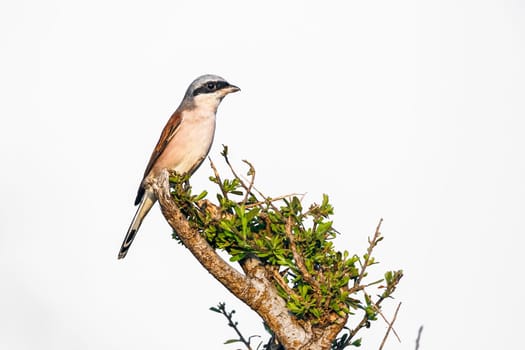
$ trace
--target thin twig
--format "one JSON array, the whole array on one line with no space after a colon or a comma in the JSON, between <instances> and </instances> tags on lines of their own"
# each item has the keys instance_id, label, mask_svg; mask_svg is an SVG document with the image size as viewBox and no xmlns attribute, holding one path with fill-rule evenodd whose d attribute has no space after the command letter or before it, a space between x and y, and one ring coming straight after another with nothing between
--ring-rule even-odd
<instances>
[{"instance_id":1,"label":"thin twig","mask_svg":"<svg viewBox=\"0 0 525 350\"><path fill-rule=\"evenodd\" d=\"M286 223L285 227L285 231L288 239L290 243L290 247L296 264L300 271L304 280L309 284L310 284L314 291L319 297L321 296L320 287L316 280L311 276L306 267L302 256L298 253L293 234L291 228L291 221L293 217L289 216Z\"/></svg>"},{"instance_id":2,"label":"thin twig","mask_svg":"<svg viewBox=\"0 0 525 350\"><path fill-rule=\"evenodd\" d=\"M397 307L392 320L389 324L387 320L387 322L389 325L389 326L381 344L379 350L382 350L390 331L395 321L399 310L401 305L401 302L400 302Z\"/></svg>"},{"instance_id":3,"label":"thin twig","mask_svg":"<svg viewBox=\"0 0 525 350\"><path fill-rule=\"evenodd\" d=\"M264 198L265 200L252 203L246 205L245 208L249 208L257 206L260 206L261 204L265 204L269 202L274 202L294 196L300 196L305 194L299 193L293 193L273 198L266 197L259 191L255 188L253 189L258 192L258 194Z\"/></svg>"},{"instance_id":4,"label":"thin twig","mask_svg":"<svg viewBox=\"0 0 525 350\"><path fill-rule=\"evenodd\" d=\"M208 157L209 161L210 161L210 165L214 173L215 177L215 178L224 198L228 199L227 193L226 192L223 187L221 179L217 169L214 164L210 157Z\"/></svg>"},{"instance_id":5,"label":"thin twig","mask_svg":"<svg viewBox=\"0 0 525 350\"><path fill-rule=\"evenodd\" d=\"M252 194L251 191L254 184L256 172L255 173L255 169L253 166L249 161L245 160L242 161L247 164L249 167L250 168L248 174L251 174L251 177L248 189L247 188L245 196L242 202L244 204L246 203L250 194Z\"/></svg>"},{"instance_id":6,"label":"thin twig","mask_svg":"<svg viewBox=\"0 0 525 350\"><path fill-rule=\"evenodd\" d=\"M288 295L292 295L296 296L297 294L291 289L283 278L276 269L272 269L271 268L271 273L274 279L280 287L284 289ZM270 270L268 267L266 271Z\"/></svg>"},{"instance_id":7,"label":"thin twig","mask_svg":"<svg viewBox=\"0 0 525 350\"><path fill-rule=\"evenodd\" d=\"M243 188L248 192L249 192L250 186L247 186L241 178L236 172L230 162L227 153L227 147L226 149L222 154L225 160L225 161L230 169L230 170L236 179L239 180L240 183Z\"/></svg>"},{"instance_id":8,"label":"thin twig","mask_svg":"<svg viewBox=\"0 0 525 350\"><path fill-rule=\"evenodd\" d=\"M415 350L419 350L421 335L423 330L423 326L422 324L419 328L418 333L416 340L416 343Z\"/></svg>"},{"instance_id":9,"label":"thin twig","mask_svg":"<svg viewBox=\"0 0 525 350\"><path fill-rule=\"evenodd\" d=\"M237 322L233 322L233 316L234 311L229 312L226 310L225 303L219 303L218 308L223 315L225 316L228 321L228 325L233 328L239 337L239 341L243 343L246 347L248 350L252 350L250 343L250 339L246 340L237 327Z\"/></svg>"},{"instance_id":10,"label":"thin twig","mask_svg":"<svg viewBox=\"0 0 525 350\"><path fill-rule=\"evenodd\" d=\"M370 300L374 306L375 310L378 310L380 305L384 298L380 297L378 301L374 303L373 302L368 294L365 289L366 286L361 286L361 282L364 277L366 269L370 260L373 250L377 244L377 241L380 237L380 229L383 219L381 218L376 228L375 234L371 240L369 237L369 245L367 249L367 255L363 265L361 266L362 268L361 272L354 282L354 286L349 291L354 292L358 290L362 290L365 295L365 299ZM349 330L349 335L344 344L343 348L347 346L351 341L358 331L370 323L366 311L362 318L357 326L353 329Z\"/></svg>"},{"instance_id":11,"label":"thin twig","mask_svg":"<svg viewBox=\"0 0 525 350\"><path fill-rule=\"evenodd\" d=\"M350 343L353 338L361 328L363 328L369 321L367 316L366 313L365 314L358 325L353 329L351 330L349 330L349 335L344 343L342 348L340 349L343 349L350 344Z\"/></svg>"},{"instance_id":12,"label":"thin twig","mask_svg":"<svg viewBox=\"0 0 525 350\"><path fill-rule=\"evenodd\" d=\"M366 269L370 260L372 252L377 243L377 239L380 237L380 229L383 219L381 218L376 228L376 231L371 241L369 238L369 245L367 249L367 255L363 265L362 264L362 269L360 274L358 278L354 281L354 286L358 286L363 278L365 274Z\"/></svg>"},{"instance_id":13,"label":"thin twig","mask_svg":"<svg viewBox=\"0 0 525 350\"><path fill-rule=\"evenodd\" d=\"M375 310L376 308L376 312L378 312L385 322L391 327L392 324L390 323L384 315L380 308L375 304L374 305ZM401 340L395 329L392 326L392 331L398 340L400 343L401 341ZM400 302L399 304L401 304Z\"/></svg>"},{"instance_id":14,"label":"thin twig","mask_svg":"<svg viewBox=\"0 0 525 350\"><path fill-rule=\"evenodd\" d=\"M271 206L277 214L281 212L280 211L273 203L273 199L271 199L267 197L260 191L254 186L253 185L253 190L255 190L265 201L263 202ZM287 197L285 196L281 196L284 197L280 199L283 199Z\"/></svg>"},{"instance_id":15,"label":"thin twig","mask_svg":"<svg viewBox=\"0 0 525 350\"><path fill-rule=\"evenodd\" d=\"M367 314L366 311L361 320L357 326L353 329L349 329L349 335L347 339L344 344L343 348L347 346L355 335L356 335L358 331L370 323L369 319ZM366 299L370 300L372 303L371 298L368 294L364 288L362 288L362 290L364 294ZM379 300L378 302L374 304L375 309L379 308L379 305L382 300Z\"/></svg>"}]
</instances>

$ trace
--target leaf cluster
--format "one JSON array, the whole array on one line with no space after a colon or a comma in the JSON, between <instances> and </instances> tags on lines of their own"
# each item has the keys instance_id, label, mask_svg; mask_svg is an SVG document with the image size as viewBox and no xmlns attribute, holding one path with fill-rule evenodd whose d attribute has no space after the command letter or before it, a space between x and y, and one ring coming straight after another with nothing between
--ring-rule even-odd
<instances>
[{"instance_id":1,"label":"leaf cluster","mask_svg":"<svg viewBox=\"0 0 525 350\"><path fill-rule=\"evenodd\" d=\"M322 200L305 207L297 194L273 198L264 195L254 188L255 170L249 162L244 161L248 166L247 179L240 178L230 164L226 146L222 154L233 174L232 178L222 179L212 163L215 174L209 180L218 186L217 205L206 199L207 192L193 195L187 178L176 174L171 178L172 190L177 205L193 227L203 235L211 246L229 253L231 262L243 263L245 259L256 257L272 276L279 294L286 302L288 310L300 319L319 326L328 325L338 317L345 318L359 310L364 311L364 317L356 327L338 339L339 349L352 345L359 346L360 340L351 340L359 328L366 327L377 318L381 301L391 296L402 275L401 271L387 272L384 279L367 284L361 283L367 274L366 268L376 263L372 255L373 248L382 240L378 230L370 242L369 248L363 256L337 251L332 241L339 233L334 227L331 217L334 211L327 195L323 195ZM383 293L374 301L364 288L384 282Z\"/></svg>"}]
</instances>

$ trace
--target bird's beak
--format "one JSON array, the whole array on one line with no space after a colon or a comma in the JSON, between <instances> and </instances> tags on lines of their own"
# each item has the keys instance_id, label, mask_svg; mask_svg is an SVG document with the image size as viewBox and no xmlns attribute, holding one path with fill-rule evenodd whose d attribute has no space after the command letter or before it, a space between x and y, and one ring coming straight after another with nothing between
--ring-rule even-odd
<instances>
[{"instance_id":1,"label":"bird's beak","mask_svg":"<svg viewBox=\"0 0 525 350\"><path fill-rule=\"evenodd\" d=\"M230 83L230 85L226 87L223 90L227 93L225 94L233 93L241 90L240 89L240 88L234 85L231 85Z\"/></svg>"}]
</instances>

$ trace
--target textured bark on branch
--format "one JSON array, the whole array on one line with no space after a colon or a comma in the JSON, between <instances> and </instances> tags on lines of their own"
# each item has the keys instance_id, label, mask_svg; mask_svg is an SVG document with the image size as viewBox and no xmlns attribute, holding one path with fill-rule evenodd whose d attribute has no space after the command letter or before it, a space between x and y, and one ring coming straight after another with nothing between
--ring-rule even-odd
<instances>
[{"instance_id":1,"label":"textured bark on branch","mask_svg":"<svg viewBox=\"0 0 525 350\"><path fill-rule=\"evenodd\" d=\"M200 234L197 230L193 229L177 207L170 193L169 184L169 173L165 170L159 177L153 180L148 184L154 191L158 199L163 214L180 239L202 265L207 270L232 293L260 315L286 350L319 350L330 349L332 342L345 324L348 317L334 316L333 323L328 326L317 327L297 319L287 308L285 302L279 295L274 282L273 273L264 266L257 257L250 257L241 261L241 266L245 274L239 272L223 259L216 252Z\"/></svg>"}]
</instances>

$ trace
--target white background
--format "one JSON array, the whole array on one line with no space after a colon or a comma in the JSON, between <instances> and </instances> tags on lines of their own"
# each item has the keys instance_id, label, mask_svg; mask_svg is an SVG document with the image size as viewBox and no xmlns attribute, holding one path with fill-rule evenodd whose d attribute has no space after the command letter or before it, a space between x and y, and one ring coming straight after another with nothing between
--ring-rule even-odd
<instances>
[{"instance_id":1,"label":"white background","mask_svg":"<svg viewBox=\"0 0 525 350\"><path fill-rule=\"evenodd\" d=\"M382 231L386 238L376 252L381 262L371 273L377 278L384 270L404 268L405 274L396 297L384 311L390 318L397 301L403 302L395 327L403 343L390 336L386 349L413 349L419 325L424 325L420 349L521 349L524 312L522 259L525 198L524 134L525 100L525 7L523 1L269 1L256 5L240 1L85 1L1 1L0 10L0 349L236 349L221 343L234 335L220 316L207 310L221 300L235 308L245 334L264 334L260 320L213 279L172 236L157 206L153 209L125 260L115 258L134 211L133 200L145 166L162 128L194 78L205 73L219 74L243 90L226 98L219 109L216 139L210 156L218 163L221 144L229 144L234 163L246 158L257 166L258 187L270 196L307 191L306 202L318 201L327 192L336 208L335 225L343 234L337 241L337 248L361 253L381 216L385 219ZM367 349L377 349L387 326L380 320L362 334ZM196 190L211 189L209 165L202 166L191 181Z\"/></svg>"}]
</instances>

